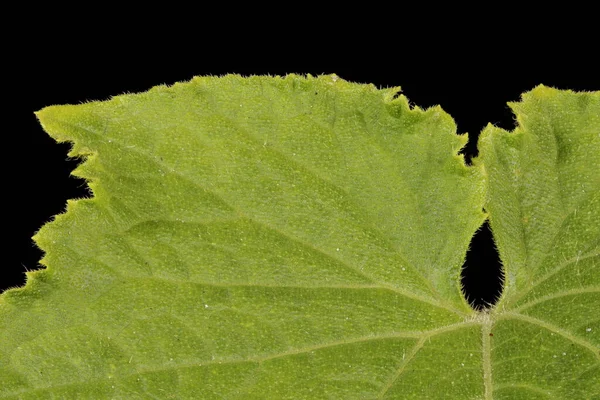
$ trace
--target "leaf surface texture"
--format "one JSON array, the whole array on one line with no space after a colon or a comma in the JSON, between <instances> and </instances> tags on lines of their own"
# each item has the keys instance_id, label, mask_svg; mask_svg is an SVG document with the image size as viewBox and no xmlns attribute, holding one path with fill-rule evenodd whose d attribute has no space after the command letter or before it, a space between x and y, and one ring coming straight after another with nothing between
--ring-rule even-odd
<instances>
[{"instance_id":1,"label":"leaf surface texture","mask_svg":"<svg viewBox=\"0 0 600 400\"><path fill-rule=\"evenodd\" d=\"M117 96L108 101L46 108L37 114L45 130L57 140L74 142L70 155L88 158L74 173L88 180L95 197L69 202L67 210L35 235L48 269L31 273L25 288L7 291L0 299L0 397L19 399L62 398L342 399L581 399L600 394L599 314L600 304L600 93L574 93L539 86L512 106L520 124L513 133L489 126L480 139L480 157L468 168L458 153L468 138L456 134L455 122L438 107L424 110L411 106L397 88L383 89L347 82L335 76L240 77L202 77L169 87L160 86L141 94ZM460 271L470 239L488 217L505 267L505 287L498 305L484 313L471 310L460 290Z\"/></svg>"}]
</instances>

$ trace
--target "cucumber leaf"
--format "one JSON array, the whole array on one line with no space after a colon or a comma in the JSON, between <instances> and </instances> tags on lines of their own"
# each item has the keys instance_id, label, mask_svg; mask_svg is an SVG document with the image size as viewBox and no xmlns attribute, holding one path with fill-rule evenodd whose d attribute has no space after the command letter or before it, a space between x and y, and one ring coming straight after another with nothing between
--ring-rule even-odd
<instances>
[{"instance_id":1,"label":"cucumber leaf","mask_svg":"<svg viewBox=\"0 0 600 400\"><path fill-rule=\"evenodd\" d=\"M67 212L42 228L34 239L45 253L45 269L29 273L27 285L0 295L0 398L391 399L585 399L600 394L600 291L600 94L561 91L540 86L512 105L520 125L513 133L489 126L480 138L481 156L468 168L458 151L467 143L466 135L456 135L455 123L439 107L423 110L411 106L397 88L382 89L347 82L335 76L239 77L198 77L189 82L153 88L147 93L118 96L108 101L46 108L37 114L45 130L58 141L73 142L70 155L87 158L73 173L88 180L95 197L68 202ZM505 285L499 304L482 311L472 310L461 292L460 271L472 235L489 218L504 265Z\"/></svg>"}]
</instances>

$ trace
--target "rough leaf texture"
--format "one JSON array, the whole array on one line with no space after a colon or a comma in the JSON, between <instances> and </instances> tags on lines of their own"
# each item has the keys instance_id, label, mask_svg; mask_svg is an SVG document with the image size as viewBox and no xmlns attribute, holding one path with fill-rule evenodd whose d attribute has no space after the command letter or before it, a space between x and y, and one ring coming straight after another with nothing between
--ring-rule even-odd
<instances>
[{"instance_id":1,"label":"rough leaf texture","mask_svg":"<svg viewBox=\"0 0 600 400\"><path fill-rule=\"evenodd\" d=\"M48 107L37 114L45 129L57 140L75 142L71 154L88 158L74 173L89 180L95 198L69 202L68 209L40 231L35 240L45 252L46 270L30 273L26 288L8 291L0 297L0 397L20 399L60 398L333 399L582 399L600 394L600 289L600 93L573 93L538 87L513 106L521 126L512 133L488 126L480 140L481 157L469 168L457 153L467 136L456 136L454 122L438 107L427 110L412 109L397 90L349 83L335 77L250 77L196 78L190 82L83 105ZM493 311L474 312L460 293L460 270L471 236L489 216L506 272L504 295Z\"/></svg>"}]
</instances>

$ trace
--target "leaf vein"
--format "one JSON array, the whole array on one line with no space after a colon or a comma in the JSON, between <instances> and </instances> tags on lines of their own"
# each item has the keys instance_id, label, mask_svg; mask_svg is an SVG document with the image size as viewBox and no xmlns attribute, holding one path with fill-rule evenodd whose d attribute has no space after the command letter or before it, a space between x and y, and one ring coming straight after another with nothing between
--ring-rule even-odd
<instances>
[{"instance_id":1,"label":"leaf vein","mask_svg":"<svg viewBox=\"0 0 600 400\"><path fill-rule=\"evenodd\" d=\"M555 299L568 296L587 293L595 293L600 292L600 287L589 286L591 287L586 287L568 290L563 291L544 296L530 301L510 311L519 312L526 309L538 304Z\"/></svg>"},{"instance_id":2,"label":"leaf vein","mask_svg":"<svg viewBox=\"0 0 600 400\"><path fill-rule=\"evenodd\" d=\"M584 339L578 337L569 332L543 320L526 315L514 312L505 312L499 316L499 319L515 319L535 325L558 334L571 341L587 349L600 361L600 354L598 351L598 347Z\"/></svg>"}]
</instances>

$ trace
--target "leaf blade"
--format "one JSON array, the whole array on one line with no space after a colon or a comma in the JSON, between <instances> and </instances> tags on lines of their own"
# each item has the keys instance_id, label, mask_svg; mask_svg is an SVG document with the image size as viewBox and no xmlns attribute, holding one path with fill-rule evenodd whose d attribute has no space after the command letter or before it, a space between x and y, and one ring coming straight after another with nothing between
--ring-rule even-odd
<instances>
[{"instance_id":1,"label":"leaf blade","mask_svg":"<svg viewBox=\"0 0 600 400\"><path fill-rule=\"evenodd\" d=\"M450 335L472 312L459 292L458 273L470 235L482 221L483 183L476 168L466 168L457 153L467 138L454 135L454 123L439 109L411 110L405 97L393 98L395 91L348 83L335 77L227 78L199 78L187 84L156 88L145 94L117 97L108 102L49 108L37 113L45 129L58 140L75 141L71 155L89 155L75 173L91 181L94 198L69 203L68 212L41 230L35 239L46 252L44 277L53 293L69 291L69 295L51 297L57 311L43 317L47 326L7 345L6 363L29 378L27 385L46 395L53 393L88 395L98 390L117 398L168 390L187 398L200 390L208 398L229 393L231 397L261 397L265 390L277 390L281 398L320 396L378 396L386 382L392 391L399 388L395 375L401 356L425 338ZM83 362L85 352L106 353L109 361L93 367ZM460 249L447 242L449 231L459 236ZM9 316L16 324L34 309ZM4 295L4 303L13 303L20 292ZM17 354L44 354L34 360ZM420 250L424 241L433 251L424 253ZM103 343L94 351L88 341ZM28 393L17 386L12 393ZM457 200L468 198L467 208ZM61 342L73 344L67 352Z\"/></svg>"},{"instance_id":2,"label":"leaf blade","mask_svg":"<svg viewBox=\"0 0 600 400\"><path fill-rule=\"evenodd\" d=\"M497 306L499 321L494 329L501 333L495 335L496 348L491 351L496 366L495 382L500 398L517 398L521 396L550 396L554 398L585 398L589 393L599 393L598 378L580 382L575 378L584 371L598 370L600 360L598 326L600 320L596 311L600 305L600 255L598 246L600 242L600 98L599 92L577 93L540 86L523 95L522 102L511 104L520 125L511 133L491 126L485 129L481 138L481 161L485 166L489 181L488 198L485 205L504 266L505 278L504 292ZM517 351L510 347L518 347L521 354L518 362L509 361Z\"/></svg>"}]
</instances>

